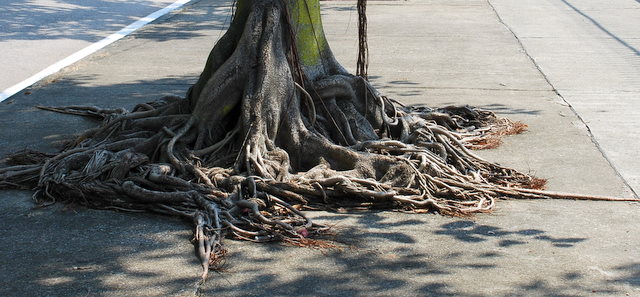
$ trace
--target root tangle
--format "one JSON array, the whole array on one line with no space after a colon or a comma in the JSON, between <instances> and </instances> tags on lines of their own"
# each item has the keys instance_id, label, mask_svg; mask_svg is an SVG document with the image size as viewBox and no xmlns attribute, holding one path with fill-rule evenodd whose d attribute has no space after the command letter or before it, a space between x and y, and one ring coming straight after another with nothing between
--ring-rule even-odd
<instances>
[{"instance_id":1,"label":"root tangle","mask_svg":"<svg viewBox=\"0 0 640 297\"><path fill-rule=\"evenodd\" d=\"M465 106L435 109L405 106L380 94L362 77L350 75L332 58L328 49L323 52L323 72L309 72L309 65L300 64L287 9L281 1L258 0L235 17L233 25L214 49L198 82L188 93L186 98L166 97L154 102L138 105L131 111L72 106L63 108L39 107L47 110L90 117L103 121L99 127L86 131L55 156L24 151L9 157L10 167L0 168L0 188L36 188L36 199L42 202L60 201L73 202L100 209L153 212L183 218L194 225L194 244L203 269L203 279L221 264L225 253L223 238L229 237L256 242L283 241L298 245L332 246L309 238L327 231L327 227L313 222L304 214L303 209L378 208L413 210L422 209L450 215L463 215L491 211L497 198L581 198L611 200L615 198L571 195L540 191L545 181L481 159L470 150L497 146L499 136L522 132L525 125L496 118L492 113ZM359 73L366 77L366 68L361 68Z\"/></svg>"}]
</instances>

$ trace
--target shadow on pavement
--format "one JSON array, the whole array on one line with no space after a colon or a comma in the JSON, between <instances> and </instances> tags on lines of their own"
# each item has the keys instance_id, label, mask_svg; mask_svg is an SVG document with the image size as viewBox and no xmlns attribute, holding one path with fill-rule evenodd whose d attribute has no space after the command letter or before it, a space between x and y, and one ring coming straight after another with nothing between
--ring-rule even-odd
<instances>
[{"instance_id":1,"label":"shadow on pavement","mask_svg":"<svg viewBox=\"0 0 640 297\"><path fill-rule=\"evenodd\" d=\"M41 88L36 88L30 91L29 95L19 94L0 104L0 126L7 129L0 129L0 139L11 139L8 144L0 146L0 160L7 154L26 149L32 149L47 152L55 152L59 151L61 143L78 133L98 125L96 121L78 116L62 114L36 109L36 105L53 106L65 106L76 105L95 106L103 108L114 108L123 107L130 110L138 103L154 101L168 95L184 96L189 86L195 82L196 77L176 77L150 81L142 80L130 83L102 85L93 85L88 83L93 77L68 77Z\"/></svg>"},{"instance_id":2,"label":"shadow on pavement","mask_svg":"<svg viewBox=\"0 0 640 297\"><path fill-rule=\"evenodd\" d=\"M125 26L152 12L163 8L161 4L154 5L137 1L128 2L124 1L104 1L68 0L66 1L14 1L2 4L3 8L0 13L0 25L3 29L0 33L0 41L19 40L62 39L81 40L93 42L102 39L112 32L116 32ZM146 33L157 39L186 39L203 35L195 31L202 30L202 25L191 17L188 21L183 15L178 15L179 20L194 23L177 29L176 26L161 26L156 29L161 30L163 34L153 34L158 32L153 29ZM218 28L227 24L230 17L228 6L232 3L225 1L216 1L214 6L199 5L196 9L200 10L197 14L206 16L207 21L214 23L209 27ZM157 7L149 10L150 6Z\"/></svg>"},{"instance_id":3,"label":"shadow on pavement","mask_svg":"<svg viewBox=\"0 0 640 297\"><path fill-rule=\"evenodd\" d=\"M189 243L191 232L187 224L168 217L89 210L68 205L56 205L46 208L34 209L30 199L31 192L19 191L2 191L0 202L1 213L0 242L0 267L0 296L107 296L116 292L127 292L128 296L165 295L174 295L193 287L198 278L199 266L192 252L193 248Z\"/></svg>"},{"instance_id":4,"label":"shadow on pavement","mask_svg":"<svg viewBox=\"0 0 640 297\"><path fill-rule=\"evenodd\" d=\"M509 231L498 227L486 225L478 224L472 221L464 220L441 225L438 230L433 231L434 234L445 235L452 237L459 241L473 243L486 241L490 238L499 238L498 246L504 247L508 247L516 245L521 245L533 240L545 241L550 243L555 247L567 248L586 240L586 238L557 238L546 235L543 230L535 229L529 229L513 231ZM509 237L507 240L505 237Z\"/></svg>"},{"instance_id":5,"label":"shadow on pavement","mask_svg":"<svg viewBox=\"0 0 640 297\"><path fill-rule=\"evenodd\" d=\"M546 231L535 229L510 230L477 223L464 219L435 226L430 220L442 221L436 216L406 214L406 219L384 212L367 212L343 214L323 214L313 219L330 225L334 223L337 234L336 241L346 245L344 249L319 251L308 249L291 247L280 244L252 245L244 243L233 242L227 269L209 281L204 292L206 296L235 296L240 293L247 296L384 296L397 295L399 291L405 296L489 296L482 293L474 293L461 286L458 278L465 279L470 275L499 274L509 263L510 253L503 250L514 248L518 245L529 245L533 248L540 248L537 242L548 243L549 252L572 248L576 244L586 242L585 238L559 238L548 235ZM606 284L590 284L581 272L568 271L561 275L549 275L548 280L520 278L509 286L508 292L496 292L490 296L584 296L592 294L612 294L620 292L607 288ZM492 285L483 283L484 288L477 292L487 292ZM480 279L469 283L469 287L482 283ZM424 245L428 237L437 243ZM492 244L485 242L491 240L498 243L491 249ZM634 276L620 281L632 282ZM449 249L453 245L461 248Z\"/></svg>"}]
</instances>

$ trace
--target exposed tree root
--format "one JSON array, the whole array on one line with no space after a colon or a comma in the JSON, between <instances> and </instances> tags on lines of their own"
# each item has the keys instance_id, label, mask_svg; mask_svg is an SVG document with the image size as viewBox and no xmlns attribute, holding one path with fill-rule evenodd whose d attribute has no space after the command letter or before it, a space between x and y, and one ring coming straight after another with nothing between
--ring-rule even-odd
<instances>
[{"instance_id":1,"label":"exposed tree root","mask_svg":"<svg viewBox=\"0 0 640 297\"><path fill-rule=\"evenodd\" d=\"M46 155L29 151L12 155L9 159L11 167L0 168L0 188L35 188L38 201L61 201L79 203L93 208L129 211L146 211L185 218L195 226L194 243L203 268L203 280L210 268L216 269L225 255L222 239L230 237L256 242L277 240L304 246L331 247L329 243L308 238L327 231L327 227L313 222L301 210L358 207L412 210L423 209L450 215L462 215L491 211L497 198L549 198L603 200L634 200L606 197L564 194L541 191L544 181L482 159L469 150L496 146L500 136L522 132L525 125L494 117L492 113L467 107L449 107L438 109L405 106L377 93L365 79L348 74L332 59L324 62L324 73L311 75L298 63L295 47L291 41L286 9L277 1L255 1L240 27L233 26L213 51L207 67L187 98L167 97L155 102L137 105L131 113L121 109L107 110L94 107L39 107L51 111L92 117L103 121L101 125L82 134L58 155Z\"/></svg>"}]
</instances>

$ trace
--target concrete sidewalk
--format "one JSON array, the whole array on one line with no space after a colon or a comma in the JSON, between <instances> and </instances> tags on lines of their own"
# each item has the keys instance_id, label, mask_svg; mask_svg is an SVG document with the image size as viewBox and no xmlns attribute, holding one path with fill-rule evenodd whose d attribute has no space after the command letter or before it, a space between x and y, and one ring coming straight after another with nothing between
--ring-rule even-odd
<instances>
[{"instance_id":1,"label":"concrete sidewalk","mask_svg":"<svg viewBox=\"0 0 640 297\"><path fill-rule=\"evenodd\" d=\"M640 1L622 0L603 1L593 0L537 0L533 1L489 0L504 23L518 39L524 49L565 102L573 108L593 135L593 140L635 193L640 193L640 160L638 150L640 146L640 63L640 29Z\"/></svg>"},{"instance_id":2,"label":"concrete sidewalk","mask_svg":"<svg viewBox=\"0 0 640 297\"><path fill-rule=\"evenodd\" d=\"M200 293L195 290L200 271L190 243L190 225L166 217L81 209L62 205L34 210L27 191L4 191L0 193L0 296L196 296L369 296L640 296L640 205L632 203L544 200L499 201L495 213L465 218L450 218L437 215L376 212L342 214L315 211L311 216L324 223L334 225L339 239L353 247L339 251L321 251L281 245L226 241L230 254L226 271L213 275ZM529 132L508 138L500 149L480 152L486 158L549 179L550 190L621 196L632 195L593 143L585 126L556 94L485 0L405 1L369 1L368 8L371 65L369 71L378 90L407 104L468 104L490 109L501 115L529 124ZM57 140L96 125L88 120L36 110L33 105L68 105L93 104L108 107L128 107L169 94L182 96L203 67L207 54L228 22L230 2L199 1L120 41L30 90L30 95L17 95L0 104L0 155L26 148L55 151ZM349 69L355 69L357 13L351 2L323 2L323 19L328 39L338 59Z\"/></svg>"}]
</instances>

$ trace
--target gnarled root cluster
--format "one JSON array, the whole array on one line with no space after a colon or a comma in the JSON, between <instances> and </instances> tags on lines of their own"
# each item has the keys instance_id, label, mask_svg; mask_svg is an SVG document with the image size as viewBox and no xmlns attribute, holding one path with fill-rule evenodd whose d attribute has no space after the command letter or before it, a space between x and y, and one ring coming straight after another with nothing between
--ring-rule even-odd
<instances>
[{"instance_id":1,"label":"gnarled root cluster","mask_svg":"<svg viewBox=\"0 0 640 297\"><path fill-rule=\"evenodd\" d=\"M324 73L310 77L298 63L285 8L277 1L256 1L242 28L233 27L215 48L199 83L192 88L186 98L167 97L155 102L137 105L131 112L120 109L109 110L90 107L41 108L54 111L93 117L103 121L100 126L85 132L59 154L51 155L23 151L6 159L11 166L0 169L0 188L34 188L39 201L68 201L100 209L153 212L186 218L195 225L194 240L206 276L210 267L216 267L225 252L221 241L227 236L258 242L283 240L300 245L323 244L308 238L328 228L311 221L301 210L352 207L405 209L422 209L454 215L491 211L498 197L530 198L567 197L563 194L540 191L543 181L484 160L469 150L496 145L496 135L520 132L524 125L495 118L493 114L467 107L449 107L438 109L405 106L377 93L365 79L347 74L332 58L323 61ZM567 198L609 199L610 198L572 195Z\"/></svg>"}]
</instances>

